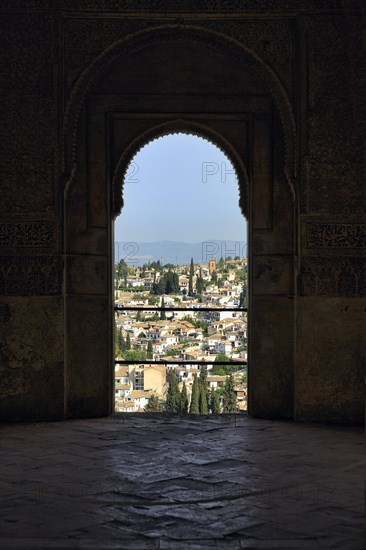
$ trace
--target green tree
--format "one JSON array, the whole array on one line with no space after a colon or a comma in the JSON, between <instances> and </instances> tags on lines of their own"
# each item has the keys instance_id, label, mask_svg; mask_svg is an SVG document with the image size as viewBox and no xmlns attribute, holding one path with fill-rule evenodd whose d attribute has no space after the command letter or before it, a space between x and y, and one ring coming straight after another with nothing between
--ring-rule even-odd
<instances>
[{"instance_id":1,"label":"green tree","mask_svg":"<svg viewBox=\"0 0 366 550\"><path fill-rule=\"evenodd\" d=\"M212 372L212 374L222 376L227 376L236 371L238 366L227 363L229 364L225 365L213 365Z\"/></svg>"},{"instance_id":2,"label":"green tree","mask_svg":"<svg viewBox=\"0 0 366 550\"><path fill-rule=\"evenodd\" d=\"M118 278L124 280L124 286L127 287L128 267L127 263L122 259L121 259L117 266L116 273Z\"/></svg>"},{"instance_id":3,"label":"green tree","mask_svg":"<svg viewBox=\"0 0 366 550\"><path fill-rule=\"evenodd\" d=\"M190 411L189 409L190 414L199 414L199 392L200 394L199 388L199 384L198 379L196 374L194 374L194 379L192 389L191 401L190 406Z\"/></svg>"},{"instance_id":4,"label":"green tree","mask_svg":"<svg viewBox=\"0 0 366 550\"><path fill-rule=\"evenodd\" d=\"M209 411L208 407L207 390L202 384L200 384L199 389L199 413L207 415Z\"/></svg>"},{"instance_id":5,"label":"green tree","mask_svg":"<svg viewBox=\"0 0 366 550\"><path fill-rule=\"evenodd\" d=\"M139 322L141 321L141 312L139 311L137 312L136 321Z\"/></svg>"},{"instance_id":6,"label":"green tree","mask_svg":"<svg viewBox=\"0 0 366 550\"><path fill-rule=\"evenodd\" d=\"M114 321L114 328L115 346L114 344L115 352L115 357L117 357L119 356L121 352L119 344L119 332L117 328L117 324L115 319Z\"/></svg>"},{"instance_id":7,"label":"green tree","mask_svg":"<svg viewBox=\"0 0 366 550\"><path fill-rule=\"evenodd\" d=\"M196 290L197 294L201 295L204 289L204 280L202 276L202 269L200 269L199 275L197 278L196 286Z\"/></svg>"},{"instance_id":8,"label":"green tree","mask_svg":"<svg viewBox=\"0 0 366 550\"><path fill-rule=\"evenodd\" d=\"M150 340L148 341L147 350L147 357L148 359L152 359L153 357L153 348L152 341Z\"/></svg>"},{"instance_id":9,"label":"green tree","mask_svg":"<svg viewBox=\"0 0 366 550\"><path fill-rule=\"evenodd\" d=\"M160 319L162 320L166 320L166 315L165 311L161 311ZM165 303L164 296L162 297L161 306L163 308L165 308Z\"/></svg>"},{"instance_id":10,"label":"green tree","mask_svg":"<svg viewBox=\"0 0 366 550\"><path fill-rule=\"evenodd\" d=\"M215 361L220 362L230 362L230 358L224 354L218 354L215 359Z\"/></svg>"},{"instance_id":11,"label":"green tree","mask_svg":"<svg viewBox=\"0 0 366 550\"><path fill-rule=\"evenodd\" d=\"M179 391L177 379L173 369L170 369L169 374L169 386L167 394L166 407L167 411L171 413L180 413L181 409L181 396Z\"/></svg>"},{"instance_id":12,"label":"green tree","mask_svg":"<svg viewBox=\"0 0 366 550\"><path fill-rule=\"evenodd\" d=\"M147 404L144 409L145 412L162 412L163 408L159 400L156 396L152 395L149 399Z\"/></svg>"},{"instance_id":13,"label":"green tree","mask_svg":"<svg viewBox=\"0 0 366 550\"><path fill-rule=\"evenodd\" d=\"M220 395L218 391L212 390L210 396L210 410L212 414L218 414L221 412L220 401Z\"/></svg>"},{"instance_id":14,"label":"green tree","mask_svg":"<svg viewBox=\"0 0 366 550\"><path fill-rule=\"evenodd\" d=\"M215 284L216 284L218 279L217 277L217 273L218 272L214 271L211 276L211 282Z\"/></svg>"},{"instance_id":15,"label":"green tree","mask_svg":"<svg viewBox=\"0 0 366 550\"><path fill-rule=\"evenodd\" d=\"M189 275L189 283L188 294L189 296L193 296L193 283L194 269L193 258L191 258L190 270Z\"/></svg>"},{"instance_id":16,"label":"green tree","mask_svg":"<svg viewBox=\"0 0 366 550\"><path fill-rule=\"evenodd\" d=\"M146 359L146 354L145 350L129 350L124 352L123 356L125 360L130 361L145 361Z\"/></svg>"},{"instance_id":17,"label":"green tree","mask_svg":"<svg viewBox=\"0 0 366 550\"><path fill-rule=\"evenodd\" d=\"M129 351L131 348L131 342L130 335L131 334L127 333L126 340L126 348L125 346L126 351Z\"/></svg>"},{"instance_id":18,"label":"green tree","mask_svg":"<svg viewBox=\"0 0 366 550\"><path fill-rule=\"evenodd\" d=\"M227 379L223 391L223 413L235 413L237 410L237 399L236 394L234 390L234 382L233 377L231 374Z\"/></svg>"},{"instance_id":19,"label":"green tree","mask_svg":"<svg viewBox=\"0 0 366 550\"><path fill-rule=\"evenodd\" d=\"M118 333L118 345L121 353L124 353L122 352L126 351L126 343L123 337L122 330L121 328Z\"/></svg>"},{"instance_id":20,"label":"green tree","mask_svg":"<svg viewBox=\"0 0 366 550\"><path fill-rule=\"evenodd\" d=\"M227 373L224 367L220 365L214 365L211 372L212 372L213 375L222 376L226 376L227 374Z\"/></svg>"},{"instance_id":21,"label":"green tree","mask_svg":"<svg viewBox=\"0 0 366 550\"><path fill-rule=\"evenodd\" d=\"M199 410L200 414L208 414L209 410L209 404L207 386L207 369L206 365L202 365L200 370L199 381Z\"/></svg>"},{"instance_id":22,"label":"green tree","mask_svg":"<svg viewBox=\"0 0 366 550\"><path fill-rule=\"evenodd\" d=\"M188 404L189 406L188 395L187 390L185 382L183 382L183 385L181 393L181 413L185 415L188 413Z\"/></svg>"}]
</instances>

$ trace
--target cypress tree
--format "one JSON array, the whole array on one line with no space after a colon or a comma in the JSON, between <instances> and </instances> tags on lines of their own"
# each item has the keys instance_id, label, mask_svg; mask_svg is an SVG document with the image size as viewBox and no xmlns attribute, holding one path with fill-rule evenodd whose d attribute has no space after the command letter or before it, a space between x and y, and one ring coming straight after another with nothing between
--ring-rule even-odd
<instances>
[{"instance_id":1,"label":"cypress tree","mask_svg":"<svg viewBox=\"0 0 366 550\"><path fill-rule=\"evenodd\" d=\"M213 390L211 391L210 402L210 409L212 414L219 414L220 412L220 397L217 391Z\"/></svg>"},{"instance_id":2,"label":"cypress tree","mask_svg":"<svg viewBox=\"0 0 366 550\"><path fill-rule=\"evenodd\" d=\"M178 386L178 383L173 369L170 369L169 374L169 386L167 394L166 407L167 411L171 413L179 413L181 409L181 397Z\"/></svg>"},{"instance_id":3,"label":"cypress tree","mask_svg":"<svg viewBox=\"0 0 366 550\"><path fill-rule=\"evenodd\" d=\"M197 294L201 295L204 288L204 283L202 275L202 269L200 269L199 277L197 278L196 287Z\"/></svg>"},{"instance_id":4,"label":"cypress tree","mask_svg":"<svg viewBox=\"0 0 366 550\"><path fill-rule=\"evenodd\" d=\"M152 395L149 399L147 404L145 407L144 411L147 412L162 412L163 409L161 404L159 400L156 396Z\"/></svg>"},{"instance_id":5,"label":"cypress tree","mask_svg":"<svg viewBox=\"0 0 366 550\"><path fill-rule=\"evenodd\" d=\"M237 398L234 389L234 383L233 376L231 375L226 379L226 383L223 392L223 413L235 413L237 410L236 404L237 402Z\"/></svg>"},{"instance_id":6,"label":"cypress tree","mask_svg":"<svg viewBox=\"0 0 366 550\"><path fill-rule=\"evenodd\" d=\"M165 311L161 311L160 319L162 320L166 320L166 316ZM163 295L161 303L161 307L164 308L165 306L165 302L164 297Z\"/></svg>"},{"instance_id":7,"label":"cypress tree","mask_svg":"<svg viewBox=\"0 0 366 550\"><path fill-rule=\"evenodd\" d=\"M201 367L199 376L200 382L205 387L207 387L207 366L203 364Z\"/></svg>"},{"instance_id":8,"label":"cypress tree","mask_svg":"<svg viewBox=\"0 0 366 550\"><path fill-rule=\"evenodd\" d=\"M128 332L127 334L125 347L126 351L129 351L131 348L131 344L130 335Z\"/></svg>"},{"instance_id":9,"label":"cypress tree","mask_svg":"<svg viewBox=\"0 0 366 550\"><path fill-rule=\"evenodd\" d=\"M114 327L115 345L115 357L117 357L120 353L121 352L119 344L119 334L118 332L116 320L114 320Z\"/></svg>"},{"instance_id":10,"label":"cypress tree","mask_svg":"<svg viewBox=\"0 0 366 550\"><path fill-rule=\"evenodd\" d=\"M141 312L139 311L137 312L136 321L139 322L141 321Z\"/></svg>"},{"instance_id":11,"label":"cypress tree","mask_svg":"<svg viewBox=\"0 0 366 550\"><path fill-rule=\"evenodd\" d=\"M188 294L189 296L193 296L193 283L194 269L193 258L191 258L190 270L189 275L189 283Z\"/></svg>"},{"instance_id":12,"label":"cypress tree","mask_svg":"<svg viewBox=\"0 0 366 550\"><path fill-rule=\"evenodd\" d=\"M152 359L153 357L153 348L152 341L150 340L148 341L147 350L147 357L148 359Z\"/></svg>"},{"instance_id":13,"label":"cypress tree","mask_svg":"<svg viewBox=\"0 0 366 550\"><path fill-rule=\"evenodd\" d=\"M201 384L200 383L199 394L199 413L207 415L208 413L207 395L207 391L205 387Z\"/></svg>"},{"instance_id":14,"label":"cypress tree","mask_svg":"<svg viewBox=\"0 0 366 550\"><path fill-rule=\"evenodd\" d=\"M121 353L123 353L125 350L126 352L126 344L122 334L122 329L120 329L118 333L118 346Z\"/></svg>"},{"instance_id":15,"label":"cypress tree","mask_svg":"<svg viewBox=\"0 0 366 550\"><path fill-rule=\"evenodd\" d=\"M180 288L179 285L179 278L178 273L174 272L173 277L173 292L175 293L179 293Z\"/></svg>"},{"instance_id":16,"label":"cypress tree","mask_svg":"<svg viewBox=\"0 0 366 550\"><path fill-rule=\"evenodd\" d=\"M208 414L209 410L209 404L207 388L207 369L206 365L202 365L200 370L199 383L199 410L200 414Z\"/></svg>"},{"instance_id":17,"label":"cypress tree","mask_svg":"<svg viewBox=\"0 0 366 550\"><path fill-rule=\"evenodd\" d=\"M183 382L183 385L181 393L181 413L185 415L188 413L188 397L187 390L185 382Z\"/></svg>"},{"instance_id":18,"label":"cypress tree","mask_svg":"<svg viewBox=\"0 0 366 550\"><path fill-rule=\"evenodd\" d=\"M196 374L194 374L194 380L192 388L191 402L190 407L190 411L189 409L190 414L199 414L199 384L198 379Z\"/></svg>"}]
</instances>

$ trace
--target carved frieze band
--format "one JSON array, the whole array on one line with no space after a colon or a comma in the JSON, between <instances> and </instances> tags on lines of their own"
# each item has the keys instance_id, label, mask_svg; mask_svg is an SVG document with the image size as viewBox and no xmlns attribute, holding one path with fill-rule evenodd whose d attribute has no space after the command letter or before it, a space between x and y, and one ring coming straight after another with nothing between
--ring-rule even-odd
<instances>
[{"instance_id":1,"label":"carved frieze band","mask_svg":"<svg viewBox=\"0 0 366 550\"><path fill-rule=\"evenodd\" d=\"M57 10L61 8L65 10L91 10L133 12L182 12L209 11L216 12L275 11L306 11L342 8L342 0L307 0L307 3L302 0L181 0L177 3L177 0L2 0L2 8L20 9L26 6L29 9L38 9Z\"/></svg>"},{"instance_id":2,"label":"carved frieze band","mask_svg":"<svg viewBox=\"0 0 366 550\"><path fill-rule=\"evenodd\" d=\"M0 258L0 295L7 296L30 296L53 295L60 294L60 275L61 269L59 256L4 256Z\"/></svg>"},{"instance_id":3,"label":"carved frieze band","mask_svg":"<svg viewBox=\"0 0 366 550\"><path fill-rule=\"evenodd\" d=\"M302 295L307 296L355 297L366 295L366 258L343 257L339 258L329 257L325 258L315 257L307 257L302 260L302 265L300 283L300 291Z\"/></svg>"},{"instance_id":4,"label":"carved frieze band","mask_svg":"<svg viewBox=\"0 0 366 550\"><path fill-rule=\"evenodd\" d=\"M366 224L356 224L324 223L307 223L307 248L342 248L346 249L353 248L366 248Z\"/></svg>"},{"instance_id":5,"label":"carved frieze band","mask_svg":"<svg viewBox=\"0 0 366 550\"><path fill-rule=\"evenodd\" d=\"M55 225L51 222L36 221L32 222L17 222L19 223L4 222L0 223L0 246L5 248L20 247L40 247L45 248L54 247L56 242Z\"/></svg>"}]
</instances>

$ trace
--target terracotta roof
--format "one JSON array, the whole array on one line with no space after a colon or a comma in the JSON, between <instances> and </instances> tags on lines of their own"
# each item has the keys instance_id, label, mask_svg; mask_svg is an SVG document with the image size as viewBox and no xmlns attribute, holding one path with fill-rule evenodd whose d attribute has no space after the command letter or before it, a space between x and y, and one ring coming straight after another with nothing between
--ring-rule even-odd
<instances>
[{"instance_id":1,"label":"terracotta roof","mask_svg":"<svg viewBox=\"0 0 366 550\"><path fill-rule=\"evenodd\" d=\"M131 393L131 397L135 399L142 398L148 398L151 396L151 392L150 391L146 391L134 390Z\"/></svg>"},{"instance_id":2,"label":"terracotta roof","mask_svg":"<svg viewBox=\"0 0 366 550\"><path fill-rule=\"evenodd\" d=\"M130 385L128 384L116 384L115 387L115 389L121 389L126 390L130 388Z\"/></svg>"},{"instance_id":3,"label":"terracotta roof","mask_svg":"<svg viewBox=\"0 0 366 550\"><path fill-rule=\"evenodd\" d=\"M134 407L134 403L130 401L124 401L122 402L118 402L117 405L118 406L125 408L132 408Z\"/></svg>"},{"instance_id":4,"label":"terracotta roof","mask_svg":"<svg viewBox=\"0 0 366 550\"><path fill-rule=\"evenodd\" d=\"M128 377L129 373L128 372L128 367L126 366L119 366L115 372L115 378L124 377Z\"/></svg>"}]
</instances>

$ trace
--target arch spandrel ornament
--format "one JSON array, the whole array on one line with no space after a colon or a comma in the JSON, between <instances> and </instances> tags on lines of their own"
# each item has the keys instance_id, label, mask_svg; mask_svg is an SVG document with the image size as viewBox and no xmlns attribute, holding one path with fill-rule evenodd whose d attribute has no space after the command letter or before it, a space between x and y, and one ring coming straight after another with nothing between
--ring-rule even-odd
<instances>
[{"instance_id":1,"label":"arch spandrel ornament","mask_svg":"<svg viewBox=\"0 0 366 550\"><path fill-rule=\"evenodd\" d=\"M82 74L72 90L65 112L63 128L63 169L65 174L70 174L77 161L77 138L80 115L87 95L106 73L117 63L131 55L157 44L165 44L170 42L189 41L205 46L226 54L233 58L238 60L238 70L241 65L250 68L265 86L273 100L278 111L282 127L285 150L284 172L289 189L294 199L297 173L296 130L294 116L291 103L284 88L272 68L265 63L257 54L238 41L219 32L192 25L176 24L161 26L139 31L115 43L101 53L87 68Z\"/></svg>"},{"instance_id":2,"label":"arch spandrel ornament","mask_svg":"<svg viewBox=\"0 0 366 550\"><path fill-rule=\"evenodd\" d=\"M158 138L173 134L182 133L196 136L204 139L210 142L221 150L228 158L231 162L236 172L239 194L239 206L243 215L248 219L249 211L249 182L246 169L239 155L233 146L225 139L215 131L204 125L187 120L181 119L176 119L153 127L139 136L123 152L114 171L112 185L112 214L114 218L119 215L123 206L123 180L130 164L137 153L146 145L150 142Z\"/></svg>"}]
</instances>

